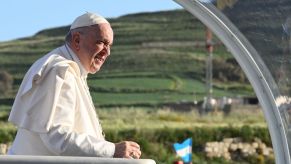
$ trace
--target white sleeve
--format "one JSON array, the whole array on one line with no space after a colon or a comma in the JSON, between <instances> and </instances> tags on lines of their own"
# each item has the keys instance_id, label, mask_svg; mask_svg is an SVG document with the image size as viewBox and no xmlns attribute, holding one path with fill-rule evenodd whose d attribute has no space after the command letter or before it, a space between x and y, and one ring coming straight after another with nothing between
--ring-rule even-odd
<instances>
[{"instance_id":1,"label":"white sleeve","mask_svg":"<svg viewBox=\"0 0 291 164\"><path fill-rule=\"evenodd\" d=\"M113 157L115 149L115 144L104 140L98 140L94 137L86 134L78 134L74 132L71 132L68 127L62 126L57 126L59 127L54 127L47 133L41 133L40 136L42 140L48 149L57 155L70 156L85 156L108 157Z\"/></svg>"},{"instance_id":2,"label":"white sleeve","mask_svg":"<svg viewBox=\"0 0 291 164\"><path fill-rule=\"evenodd\" d=\"M50 130L46 133L40 133L41 139L48 149L57 155L72 156L86 156L109 157L113 157L115 150L115 144L111 142L104 140L99 140L95 137L87 134L81 133L77 133L73 131L73 127L75 123L75 105L76 95L75 91L74 76L68 72L65 78L64 84L63 84L59 98L57 102L55 111L54 116Z\"/></svg>"}]
</instances>

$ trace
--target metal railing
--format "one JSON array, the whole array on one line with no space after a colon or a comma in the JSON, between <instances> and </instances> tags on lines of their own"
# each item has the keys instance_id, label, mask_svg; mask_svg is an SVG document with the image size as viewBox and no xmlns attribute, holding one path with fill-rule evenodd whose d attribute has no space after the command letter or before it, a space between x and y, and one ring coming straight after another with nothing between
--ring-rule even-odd
<instances>
[{"instance_id":1,"label":"metal railing","mask_svg":"<svg viewBox=\"0 0 291 164\"><path fill-rule=\"evenodd\" d=\"M82 157L62 156L34 156L14 155L3 155L1 156L0 157L0 163L7 164L155 164L157 163L153 160L149 159L132 159L114 158L110 158L90 157Z\"/></svg>"}]
</instances>

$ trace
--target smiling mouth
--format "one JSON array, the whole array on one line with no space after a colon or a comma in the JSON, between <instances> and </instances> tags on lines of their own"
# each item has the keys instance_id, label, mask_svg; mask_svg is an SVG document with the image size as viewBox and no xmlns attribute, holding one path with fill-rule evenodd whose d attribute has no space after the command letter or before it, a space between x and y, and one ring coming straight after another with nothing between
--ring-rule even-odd
<instances>
[{"instance_id":1,"label":"smiling mouth","mask_svg":"<svg viewBox=\"0 0 291 164\"><path fill-rule=\"evenodd\" d=\"M104 62L104 59L100 58L101 57L96 56L94 60L95 60L96 63L96 61L103 62Z\"/></svg>"}]
</instances>

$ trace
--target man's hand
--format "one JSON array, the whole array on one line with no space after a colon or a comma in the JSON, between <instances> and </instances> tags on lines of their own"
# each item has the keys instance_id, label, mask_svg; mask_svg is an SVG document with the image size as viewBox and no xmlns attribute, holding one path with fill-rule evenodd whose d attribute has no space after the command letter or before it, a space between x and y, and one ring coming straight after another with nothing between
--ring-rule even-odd
<instances>
[{"instance_id":1,"label":"man's hand","mask_svg":"<svg viewBox=\"0 0 291 164\"><path fill-rule=\"evenodd\" d=\"M116 143L115 146L115 150L114 157L117 158L126 158L133 159L131 158L138 159L139 159L141 155L140 147L137 143L130 141L123 141L119 143Z\"/></svg>"}]
</instances>

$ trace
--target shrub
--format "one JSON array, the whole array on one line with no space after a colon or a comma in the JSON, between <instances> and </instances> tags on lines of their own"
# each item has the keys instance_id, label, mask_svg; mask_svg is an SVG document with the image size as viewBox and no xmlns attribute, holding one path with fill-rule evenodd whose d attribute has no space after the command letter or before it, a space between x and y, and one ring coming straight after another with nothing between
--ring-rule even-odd
<instances>
[{"instance_id":1,"label":"shrub","mask_svg":"<svg viewBox=\"0 0 291 164\"><path fill-rule=\"evenodd\" d=\"M243 82L241 83L248 82L246 77L244 73L238 64L235 60L236 59L229 59L225 61L216 59L217 60L213 60L213 65L215 65L215 69L213 71L213 78L217 79L224 82L232 81Z\"/></svg>"},{"instance_id":2,"label":"shrub","mask_svg":"<svg viewBox=\"0 0 291 164\"><path fill-rule=\"evenodd\" d=\"M14 129L9 129L3 128L5 129L0 129L0 143L7 143L12 142L16 134L16 130Z\"/></svg>"}]
</instances>

